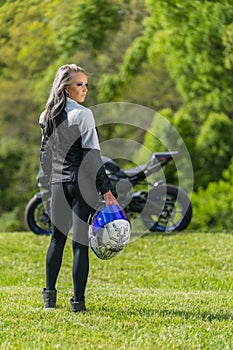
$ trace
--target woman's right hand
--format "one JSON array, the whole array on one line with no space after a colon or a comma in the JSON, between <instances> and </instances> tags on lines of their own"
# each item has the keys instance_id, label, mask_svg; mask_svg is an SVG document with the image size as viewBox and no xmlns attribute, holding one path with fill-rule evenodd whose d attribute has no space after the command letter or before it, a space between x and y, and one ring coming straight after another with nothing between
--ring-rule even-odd
<instances>
[{"instance_id":1,"label":"woman's right hand","mask_svg":"<svg viewBox=\"0 0 233 350\"><path fill-rule=\"evenodd\" d=\"M106 204L106 206L111 205L119 205L119 204L115 197L114 196L111 191L106 192L103 196L103 198Z\"/></svg>"}]
</instances>

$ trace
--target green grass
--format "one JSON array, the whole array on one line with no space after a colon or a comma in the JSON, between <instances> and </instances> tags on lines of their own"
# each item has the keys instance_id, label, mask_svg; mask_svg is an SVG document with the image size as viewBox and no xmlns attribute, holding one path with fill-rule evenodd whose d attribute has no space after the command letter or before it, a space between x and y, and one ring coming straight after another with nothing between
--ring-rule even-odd
<instances>
[{"instance_id":1,"label":"green grass","mask_svg":"<svg viewBox=\"0 0 233 350\"><path fill-rule=\"evenodd\" d=\"M221 233L210 234L194 233L182 233L177 235L163 236L150 234L128 245L124 251L113 259L108 261L101 261L90 251L90 272L86 295L87 305L90 311L88 314L71 314L68 300L72 295L72 283L71 276L72 256L70 240L68 240L57 287L58 291L58 308L50 311L44 311L41 294L44 283L45 255L50 238L37 236L31 233L0 233L0 239L0 346L0 350L17 349L76 349L80 350L115 349L137 350L168 349L233 349L233 261L232 257L233 247L233 235Z\"/></svg>"}]
</instances>

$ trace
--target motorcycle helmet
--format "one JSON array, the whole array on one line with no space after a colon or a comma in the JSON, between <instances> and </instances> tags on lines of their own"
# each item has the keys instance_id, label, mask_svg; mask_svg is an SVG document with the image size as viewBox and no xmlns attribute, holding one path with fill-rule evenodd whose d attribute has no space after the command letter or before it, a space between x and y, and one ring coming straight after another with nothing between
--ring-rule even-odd
<instances>
[{"instance_id":1,"label":"motorcycle helmet","mask_svg":"<svg viewBox=\"0 0 233 350\"><path fill-rule=\"evenodd\" d=\"M105 207L98 211L96 211L90 220L90 227L89 236L90 244L91 248L98 258L105 260L112 258L120 251L126 246L130 239L130 224L122 208L118 205L111 205Z\"/></svg>"}]
</instances>

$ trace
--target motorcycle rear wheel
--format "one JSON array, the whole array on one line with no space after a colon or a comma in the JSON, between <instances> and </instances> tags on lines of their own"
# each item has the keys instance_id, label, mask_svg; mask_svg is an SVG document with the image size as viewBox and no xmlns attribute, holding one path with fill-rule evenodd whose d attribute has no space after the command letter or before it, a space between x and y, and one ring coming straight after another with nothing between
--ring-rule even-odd
<instances>
[{"instance_id":1,"label":"motorcycle rear wheel","mask_svg":"<svg viewBox=\"0 0 233 350\"><path fill-rule=\"evenodd\" d=\"M165 232L180 231L185 229L189 224L191 220L192 216L192 205L190 200L186 193L182 190L176 186L168 184L163 184L153 188L148 192L147 202L141 214L141 217L144 224L150 231L155 232Z\"/></svg>"},{"instance_id":2,"label":"motorcycle rear wheel","mask_svg":"<svg viewBox=\"0 0 233 350\"><path fill-rule=\"evenodd\" d=\"M48 213L45 208L42 200L42 196L38 195L35 195L28 203L26 208L25 211L25 220L30 230L34 233L40 235L50 235L51 233L51 224Z\"/></svg>"}]
</instances>

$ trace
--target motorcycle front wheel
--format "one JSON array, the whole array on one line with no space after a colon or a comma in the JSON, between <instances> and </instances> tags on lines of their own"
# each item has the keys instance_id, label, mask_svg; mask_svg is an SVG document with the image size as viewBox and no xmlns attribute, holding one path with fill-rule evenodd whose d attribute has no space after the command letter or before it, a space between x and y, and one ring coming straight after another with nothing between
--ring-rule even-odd
<instances>
[{"instance_id":1,"label":"motorcycle front wheel","mask_svg":"<svg viewBox=\"0 0 233 350\"><path fill-rule=\"evenodd\" d=\"M190 200L186 193L182 190L176 186L168 184L163 184L158 186L151 189L148 193L146 204L141 214L141 217L144 224L150 231L155 232L168 232L184 230L189 224L191 220L192 216L192 205Z\"/></svg>"},{"instance_id":2,"label":"motorcycle front wheel","mask_svg":"<svg viewBox=\"0 0 233 350\"><path fill-rule=\"evenodd\" d=\"M51 233L51 223L49 217L48 211L45 208L42 200L42 196L39 194L37 194L29 201L25 210L25 220L30 230L34 233L40 235L50 235Z\"/></svg>"}]
</instances>

